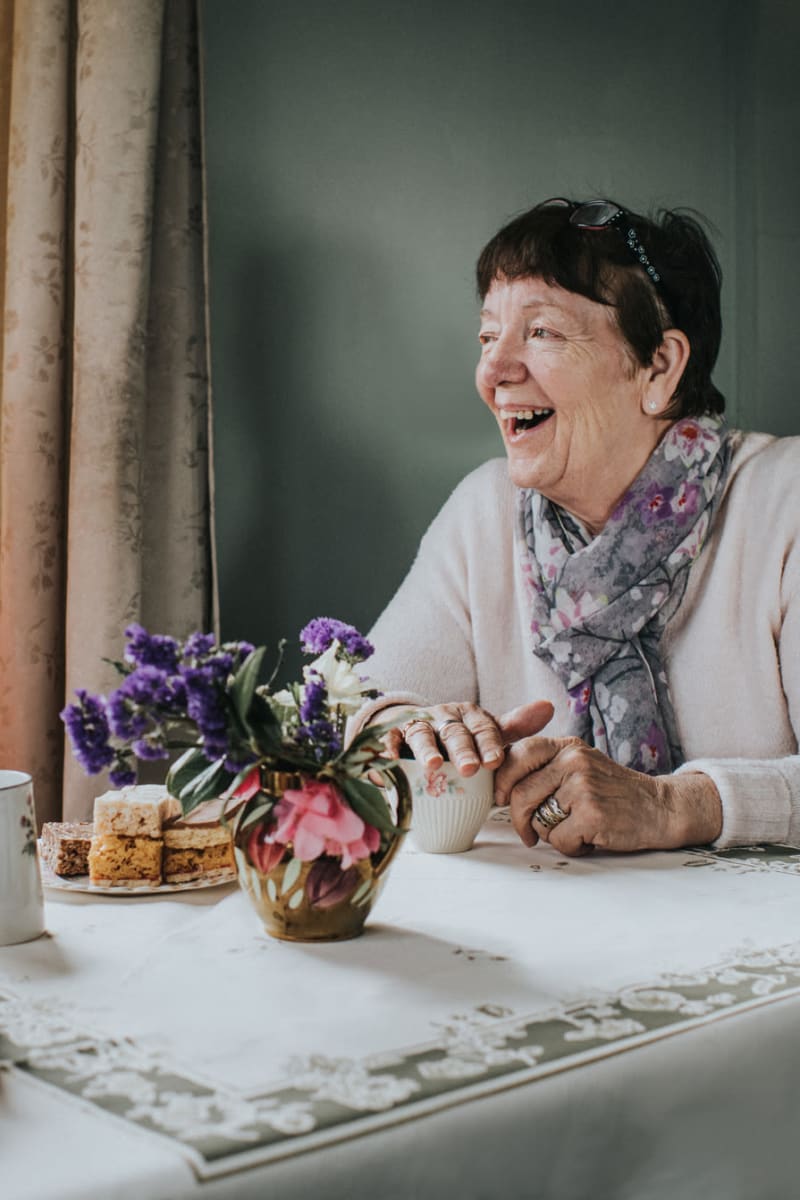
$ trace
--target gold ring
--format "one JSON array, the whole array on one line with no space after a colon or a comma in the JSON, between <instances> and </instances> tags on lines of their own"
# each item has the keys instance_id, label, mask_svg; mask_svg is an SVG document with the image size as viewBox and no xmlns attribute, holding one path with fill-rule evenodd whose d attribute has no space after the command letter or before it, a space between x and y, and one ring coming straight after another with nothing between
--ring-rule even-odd
<instances>
[{"instance_id":1,"label":"gold ring","mask_svg":"<svg viewBox=\"0 0 800 1200\"><path fill-rule=\"evenodd\" d=\"M433 735L433 725L429 720L419 717L415 717L408 720L400 729L401 734L404 740L406 740L410 731L416 726L428 729Z\"/></svg>"},{"instance_id":2,"label":"gold ring","mask_svg":"<svg viewBox=\"0 0 800 1200\"><path fill-rule=\"evenodd\" d=\"M450 725L461 725L464 723L458 719L448 718L435 727L435 729L437 736L442 737L446 728Z\"/></svg>"},{"instance_id":3,"label":"gold ring","mask_svg":"<svg viewBox=\"0 0 800 1200\"><path fill-rule=\"evenodd\" d=\"M535 810L533 814L533 818L538 819L540 823L549 829L553 829L567 818L569 814L563 810L554 796L551 796L541 803Z\"/></svg>"}]
</instances>

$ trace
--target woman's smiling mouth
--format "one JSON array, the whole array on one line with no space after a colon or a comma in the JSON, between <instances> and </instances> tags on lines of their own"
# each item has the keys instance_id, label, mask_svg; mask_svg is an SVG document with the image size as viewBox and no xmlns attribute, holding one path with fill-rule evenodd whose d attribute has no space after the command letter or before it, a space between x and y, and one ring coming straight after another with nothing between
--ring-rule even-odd
<instances>
[{"instance_id":1,"label":"woman's smiling mouth","mask_svg":"<svg viewBox=\"0 0 800 1200\"><path fill-rule=\"evenodd\" d=\"M553 415L554 410L550 408L535 408L531 409L521 409L512 411L500 410L500 416L505 425L507 435L511 438L537 427Z\"/></svg>"}]
</instances>

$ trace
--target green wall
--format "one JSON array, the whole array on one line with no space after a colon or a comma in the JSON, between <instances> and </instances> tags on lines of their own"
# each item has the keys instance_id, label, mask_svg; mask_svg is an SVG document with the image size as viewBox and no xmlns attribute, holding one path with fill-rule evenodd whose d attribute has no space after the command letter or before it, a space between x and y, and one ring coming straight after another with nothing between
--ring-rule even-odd
<instances>
[{"instance_id":1,"label":"green wall","mask_svg":"<svg viewBox=\"0 0 800 1200\"><path fill-rule=\"evenodd\" d=\"M477 350L473 264L481 246L508 216L552 194L611 195L635 207L690 204L712 219L725 274L725 343L717 375L735 422L781 433L800 432L794 389L794 297L798 260L797 106L791 61L799 22L794 3L674 2L657 10L626 0L607 6L576 0L567 5L527 3L309 1L293 6L266 0L204 0L206 115L219 561L223 633L272 643L320 612L366 626L375 618L410 564L419 536L454 484L473 466L502 450L493 422L476 397L472 377Z\"/></svg>"}]
</instances>

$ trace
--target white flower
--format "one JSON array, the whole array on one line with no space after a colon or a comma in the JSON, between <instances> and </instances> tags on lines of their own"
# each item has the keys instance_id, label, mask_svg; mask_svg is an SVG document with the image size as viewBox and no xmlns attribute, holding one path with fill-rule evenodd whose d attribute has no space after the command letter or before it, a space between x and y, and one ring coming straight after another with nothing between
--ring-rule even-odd
<instances>
[{"instance_id":1,"label":"white flower","mask_svg":"<svg viewBox=\"0 0 800 1200\"><path fill-rule=\"evenodd\" d=\"M338 707L345 713L355 712L360 708L363 701L363 683L351 665L339 659L336 654L340 648L339 640L334 640L325 652L304 668L304 676L307 681L314 675L318 675L324 680L328 695L329 705Z\"/></svg>"},{"instance_id":2,"label":"white flower","mask_svg":"<svg viewBox=\"0 0 800 1200\"><path fill-rule=\"evenodd\" d=\"M271 699L283 706L289 708L295 708L296 704L294 696L289 689L283 689L271 695Z\"/></svg>"}]
</instances>

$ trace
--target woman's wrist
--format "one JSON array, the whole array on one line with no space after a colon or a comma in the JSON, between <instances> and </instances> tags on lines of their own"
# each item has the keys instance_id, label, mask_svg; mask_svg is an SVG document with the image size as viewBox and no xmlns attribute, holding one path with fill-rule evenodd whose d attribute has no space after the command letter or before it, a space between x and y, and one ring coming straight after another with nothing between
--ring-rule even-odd
<instances>
[{"instance_id":1,"label":"woman's wrist","mask_svg":"<svg viewBox=\"0 0 800 1200\"><path fill-rule=\"evenodd\" d=\"M672 843L675 847L695 845L706 845L716 840L721 834L723 821L721 800L716 785L709 775L699 772L688 772L675 776L662 777L661 782L666 786L668 806L671 812L674 835Z\"/></svg>"}]
</instances>

